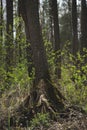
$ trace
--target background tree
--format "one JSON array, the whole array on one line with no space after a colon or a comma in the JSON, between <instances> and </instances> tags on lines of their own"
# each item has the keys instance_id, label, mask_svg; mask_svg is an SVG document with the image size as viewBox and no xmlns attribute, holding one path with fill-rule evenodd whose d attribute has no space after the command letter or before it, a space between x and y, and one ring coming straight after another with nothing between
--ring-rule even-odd
<instances>
[{"instance_id":1,"label":"background tree","mask_svg":"<svg viewBox=\"0 0 87 130\"><path fill-rule=\"evenodd\" d=\"M77 1L76 0L72 0L72 44L73 48L72 52L73 50L73 55L76 56L76 53L77 55L79 45L78 44L78 37L77 24Z\"/></svg>"},{"instance_id":2,"label":"background tree","mask_svg":"<svg viewBox=\"0 0 87 130\"><path fill-rule=\"evenodd\" d=\"M0 2L0 63L2 67L3 58L3 54L2 56L3 52L3 5L2 0Z\"/></svg>"},{"instance_id":3,"label":"background tree","mask_svg":"<svg viewBox=\"0 0 87 130\"><path fill-rule=\"evenodd\" d=\"M72 36L72 32L71 19L71 0L65 0L63 1L62 2L62 6L61 4L59 12L60 14L60 32L61 42L61 46L62 48L65 43L71 43Z\"/></svg>"},{"instance_id":4,"label":"background tree","mask_svg":"<svg viewBox=\"0 0 87 130\"><path fill-rule=\"evenodd\" d=\"M43 0L41 4L40 2L41 7L40 5L40 19L41 23L40 21L41 24L42 32L44 40L50 41L51 36L50 38L50 32L49 34L50 30L49 25L50 27L49 23L50 25L49 12L49 4L48 0Z\"/></svg>"},{"instance_id":5,"label":"background tree","mask_svg":"<svg viewBox=\"0 0 87 130\"><path fill-rule=\"evenodd\" d=\"M53 46L55 53L55 63L56 67L55 72L58 77L59 80L61 77L61 55L60 51L61 53L60 48L60 37L59 24L58 11L57 0L53 1L55 0L50 0L49 2L52 14L51 13L52 16L54 28L54 42Z\"/></svg>"},{"instance_id":6,"label":"background tree","mask_svg":"<svg viewBox=\"0 0 87 130\"><path fill-rule=\"evenodd\" d=\"M3 34L2 35L3 31L2 29L3 17L3 5L2 0L0 2L0 40L1 38Z\"/></svg>"},{"instance_id":7,"label":"background tree","mask_svg":"<svg viewBox=\"0 0 87 130\"><path fill-rule=\"evenodd\" d=\"M49 17L48 15L49 19L49 33L50 31L49 35L50 33L49 37L49 41L50 41L53 47L54 41L54 30L53 32L54 28L53 30L53 24L52 11L51 4L50 0L48 0L48 6L49 10L48 8L49 12Z\"/></svg>"},{"instance_id":8,"label":"background tree","mask_svg":"<svg viewBox=\"0 0 87 130\"><path fill-rule=\"evenodd\" d=\"M20 5L19 1L16 1L15 5L14 9L15 7L15 11L14 14L15 14L14 18L14 22L15 36L15 57L16 65L24 63L26 61L23 62L24 59L26 59L26 50L25 35L24 24L21 16L20 9Z\"/></svg>"},{"instance_id":9,"label":"background tree","mask_svg":"<svg viewBox=\"0 0 87 130\"><path fill-rule=\"evenodd\" d=\"M11 0L6 0L6 9L7 13L6 22L6 70L7 72L12 71L13 61L13 49L14 51L13 47L14 49L13 40L13 1Z\"/></svg>"},{"instance_id":10,"label":"background tree","mask_svg":"<svg viewBox=\"0 0 87 130\"><path fill-rule=\"evenodd\" d=\"M87 49L87 32L86 34L87 30L87 5L86 0L81 0L81 54L84 55L85 53L84 48ZM87 62L87 59L86 60Z\"/></svg>"}]
</instances>

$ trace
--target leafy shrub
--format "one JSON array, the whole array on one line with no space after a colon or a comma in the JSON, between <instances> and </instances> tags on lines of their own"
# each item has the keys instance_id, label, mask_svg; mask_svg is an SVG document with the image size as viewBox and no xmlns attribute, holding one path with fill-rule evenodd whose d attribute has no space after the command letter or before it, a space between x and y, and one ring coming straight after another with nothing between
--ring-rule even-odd
<instances>
[{"instance_id":1,"label":"leafy shrub","mask_svg":"<svg viewBox=\"0 0 87 130\"><path fill-rule=\"evenodd\" d=\"M50 121L49 114L48 113L42 114L44 113L37 113L34 117L31 122L31 130L35 130L34 129L39 127L39 129L42 125L42 127L46 127L46 129L49 125L49 119Z\"/></svg>"},{"instance_id":2,"label":"leafy shrub","mask_svg":"<svg viewBox=\"0 0 87 130\"><path fill-rule=\"evenodd\" d=\"M85 50L86 54L85 52L84 55L81 55L80 52L78 52L76 57L73 56L68 50L69 49L65 49L65 51L63 51L62 56L63 59L65 59L61 62L63 62L62 65L62 78L60 82L61 86L62 86L62 90L64 93L67 99L72 103L80 105L83 107L85 107L85 105L87 101L86 98L87 100L87 65L85 61L86 55L87 57L87 53Z\"/></svg>"}]
</instances>

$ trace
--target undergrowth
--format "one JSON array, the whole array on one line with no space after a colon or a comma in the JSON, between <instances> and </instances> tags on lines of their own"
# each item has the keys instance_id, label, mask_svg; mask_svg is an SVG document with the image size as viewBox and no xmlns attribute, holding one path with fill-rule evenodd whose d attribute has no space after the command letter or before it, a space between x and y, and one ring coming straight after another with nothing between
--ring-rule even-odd
<instances>
[{"instance_id":1,"label":"undergrowth","mask_svg":"<svg viewBox=\"0 0 87 130\"><path fill-rule=\"evenodd\" d=\"M67 46L65 46L61 53L61 58L62 67L61 65L62 73L62 77L59 81L54 73L54 71L56 67L54 63L55 58L55 54L50 44L51 43L47 44L48 43L46 40L45 46L47 51L47 55L49 64L49 68L51 76L54 81L55 85L59 87L59 88L62 92L68 101L69 102L72 104L74 104L80 106L87 111L87 64L85 63L85 59L87 55L86 52L87 54L86 49L83 56L81 56L79 52L78 52L76 57L73 56L69 50ZM32 86L34 75L31 76L33 77L29 77L28 75L26 61L23 63L21 63L16 66L18 67L13 68L13 73L9 73L10 79L11 80L9 80L11 84L6 84L6 72L4 68L5 67L0 68L0 94L1 94L3 99L5 99L5 100L2 106L8 107L9 105L14 106L14 104L20 102L18 101L24 99L25 96L29 94L30 89ZM14 101L14 98L16 95L17 96L17 100L16 97ZM6 101L9 100L9 102ZM32 73L34 73L33 71ZM60 83L60 87L59 85Z\"/></svg>"},{"instance_id":2,"label":"undergrowth","mask_svg":"<svg viewBox=\"0 0 87 130\"><path fill-rule=\"evenodd\" d=\"M49 127L50 118L48 113L37 113L31 121L30 124L30 129L33 130L36 128L39 129L37 128L41 129L42 128L43 130L44 127L47 128Z\"/></svg>"}]
</instances>

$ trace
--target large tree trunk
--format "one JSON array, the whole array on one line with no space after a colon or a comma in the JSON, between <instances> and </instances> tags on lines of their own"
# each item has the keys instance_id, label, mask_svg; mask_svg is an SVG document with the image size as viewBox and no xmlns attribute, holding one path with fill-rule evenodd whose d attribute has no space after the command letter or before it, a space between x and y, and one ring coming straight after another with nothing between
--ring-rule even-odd
<instances>
[{"instance_id":1,"label":"large tree trunk","mask_svg":"<svg viewBox=\"0 0 87 130\"><path fill-rule=\"evenodd\" d=\"M39 20L38 4L38 1L34 2L36 1L26 1L28 0L24 1L23 8L24 8L26 9L24 10L26 11L23 11L22 10L22 15L25 22L25 24L29 30L28 29L29 34L27 35L30 35L31 46L33 53L33 60L35 68L35 75L36 79L35 80L35 84L37 84L40 79L48 79L48 81L50 77L49 75L48 66L45 52L43 42L41 31ZM22 3L23 1L21 1L21 5ZM25 12L25 14L24 16L24 12ZM24 5L26 6L24 7Z\"/></svg>"},{"instance_id":2,"label":"large tree trunk","mask_svg":"<svg viewBox=\"0 0 87 130\"><path fill-rule=\"evenodd\" d=\"M52 84L49 82L51 82L49 73L47 59L46 60L46 55L43 42L41 30L39 20L38 3L39 5L38 0L37 1L31 0L30 1L26 0L27 1L22 0L20 1L21 3L21 10L22 16L24 20L26 26L28 30L30 37L31 45L33 53L33 60L35 68L35 84L33 90L34 88L35 92L37 88L35 86L37 86L39 82L39 81L43 79L47 86L46 86L45 90L47 93L48 97L52 102L56 108L60 109L62 105L63 108L63 105L61 101L59 106L58 101L58 97L56 97L62 94L56 95L55 93L55 89L57 88L54 88ZM56 92L60 92L58 91L56 91Z\"/></svg>"},{"instance_id":3,"label":"large tree trunk","mask_svg":"<svg viewBox=\"0 0 87 130\"><path fill-rule=\"evenodd\" d=\"M32 51L30 43L30 37L29 30L26 25L25 23L25 25L26 39L26 53L27 65L28 73L29 77L32 77L32 70L34 66L33 64L32 55ZM18 31L19 37L20 40L21 38L21 32L20 34L21 30L22 23L23 22L21 18L21 3L22 2L18 1L18 15L21 21L22 22L19 21L20 22L19 25ZM20 42L19 44L19 63L21 60L20 61L21 58L21 54L22 56L21 52L22 54ZM26 19L26 15L25 18L23 15L23 19ZM22 14L23 14L23 13L22 12Z\"/></svg>"}]
</instances>

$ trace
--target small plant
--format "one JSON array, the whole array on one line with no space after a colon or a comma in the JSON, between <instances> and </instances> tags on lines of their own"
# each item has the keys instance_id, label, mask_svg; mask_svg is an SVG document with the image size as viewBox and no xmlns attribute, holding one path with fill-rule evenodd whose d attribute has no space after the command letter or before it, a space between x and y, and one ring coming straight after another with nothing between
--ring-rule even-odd
<instances>
[{"instance_id":1,"label":"small plant","mask_svg":"<svg viewBox=\"0 0 87 130\"><path fill-rule=\"evenodd\" d=\"M46 129L49 125L49 119L50 121L49 114L48 113L42 114L44 113L37 113L34 117L30 123L31 125L31 130L34 130L36 128L46 127Z\"/></svg>"}]
</instances>

